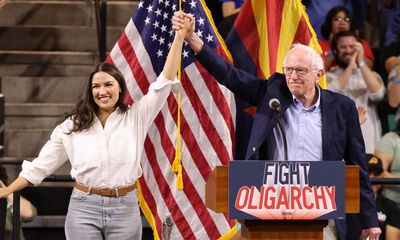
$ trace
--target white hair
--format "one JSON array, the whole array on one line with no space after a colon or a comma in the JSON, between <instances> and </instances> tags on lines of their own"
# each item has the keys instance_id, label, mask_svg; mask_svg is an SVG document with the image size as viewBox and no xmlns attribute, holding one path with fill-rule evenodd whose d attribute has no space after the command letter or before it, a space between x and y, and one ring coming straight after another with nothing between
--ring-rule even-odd
<instances>
[{"instance_id":1,"label":"white hair","mask_svg":"<svg viewBox=\"0 0 400 240\"><path fill-rule=\"evenodd\" d=\"M283 65L286 66L286 63L288 58L295 49L302 49L306 51L308 53L309 59L311 63L311 67L316 69L318 70L322 70L324 69L324 65L323 60L321 56L316 50L311 47L298 43L294 43L288 53L286 55L283 61Z\"/></svg>"}]
</instances>

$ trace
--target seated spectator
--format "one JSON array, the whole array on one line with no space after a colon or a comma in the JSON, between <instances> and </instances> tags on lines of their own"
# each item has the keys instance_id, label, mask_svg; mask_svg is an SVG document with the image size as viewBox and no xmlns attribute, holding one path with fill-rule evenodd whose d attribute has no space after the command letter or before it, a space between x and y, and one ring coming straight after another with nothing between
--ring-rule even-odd
<instances>
[{"instance_id":1,"label":"seated spectator","mask_svg":"<svg viewBox=\"0 0 400 240\"><path fill-rule=\"evenodd\" d=\"M243 4L243 0L220 0L221 3L222 1L222 12L223 18L221 22L220 22L218 26L218 30L222 37L225 39L229 33L235 21L237 16L240 11L241 5Z\"/></svg>"},{"instance_id":2,"label":"seated spectator","mask_svg":"<svg viewBox=\"0 0 400 240\"><path fill-rule=\"evenodd\" d=\"M377 111L376 102L382 100L385 93L385 89L383 81L379 74L371 70L365 61L364 50L359 38L354 32L348 31L343 31L336 34L332 40L332 49L336 60L337 66L331 69L327 74L327 84L329 90L340 93L347 96L356 102L359 111L361 127L367 153L373 153L381 137L382 132L380 120Z\"/></svg>"},{"instance_id":3,"label":"seated spectator","mask_svg":"<svg viewBox=\"0 0 400 240\"><path fill-rule=\"evenodd\" d=\"M352 24L352 17L350 11L346 7L338 6L331 9L326 16L325 21L321 28L321 33L324 39L319 40L321 47L325 57L325 69L328 70L334 65L334 58L333 54L331 50L331 45L332 39L334 35L341 31L354 31ZM374 63L374 57L371 49L368 44L365 40L361 40L362 45L364 53L364 59L371 70Z\"/></svg>"},{"instance_id":4,"label":"seated spectator","mask_svg":"<svg viewBox=\"0 0 400 240\"><path fill-rule=\"evenodd\" d=\"M36 209L28 200L21 196L20 201L20 218L22 222L27 222L31 221L35 218L37 214L37 210ZM13 219L13 215L12 211L13 205L13 196L12 194L7 197L7 208L6 219L6 223L5 230L7 239L8 238L12 231L13 225L12 226ZM0 187L5 187L8 181L8 177L6 171L4 167L0 165ZM25 239L23 233L22 228L20 228L19 233L19 238L20 240L24 240Z\"/></svg>"},{"instance_id":5,"label":"seated spectator","mask_svg":"<svg viewBox=\"0 0 400 240\"><path fill-rule=\"evenodd\" d=\"M388 91L387 95L388 97L388 102L391 107L395 108L399 107L400 103L400 40L397 41L382 49L382 53L384 64L385 70L388 75L388 81L387 85ZM400 120L400 109L398 109L396 115L396 121Z\"/></svg>"},{"instance_id":6,"label":"seated spectator","mask_svg":"<svg viewBox=\"0 0 400 240\"><path fill-rule=\"evenodd\" d=\"M400 178L400 129L399 122L397 122L397 131L393 131L385 134L382 138L377 147L374 155L378 157L382 160L383 171L383 177L388 178L392 177L396 178ZM385 197L394 201L400 206L400 188L397 184L392 186L385 186L382 193Z\"/></svg>"},{"instance_id":7,"label":"seated spectator","mask_svg":"<svg viewBox=\"0 0 400 240\"><path fill-rule=\"evenodd\" d=\"M385 240L391 240L400 239L400 209L395 202L387 198L381 194L382 190L382 185L373 185L374 194L375 194L376 203L378 218L382 232L380 239ZM370 178L379 178L383 177L384 173L382 161L379 157L373 156L368 160L368 170Z\"/></svg>"}]
</instances>

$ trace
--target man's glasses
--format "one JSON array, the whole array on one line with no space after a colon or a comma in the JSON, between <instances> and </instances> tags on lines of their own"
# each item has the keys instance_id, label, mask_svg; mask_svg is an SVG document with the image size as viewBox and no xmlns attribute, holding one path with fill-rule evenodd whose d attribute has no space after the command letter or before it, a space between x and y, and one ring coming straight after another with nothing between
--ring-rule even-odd
<instances>
[{"instance_id":1,"label":"man's glasses","mask_svg":"<svg viewBox=\"0 0 400 240\"><path fill-rule=\"evenodd\" d=\"M334 21L339 22L345 21L345 22L349 23L350 22L350 18L348 17L343 18L341 17L337 17L333 18Z\"/></svg>"},{"instance_id":2,"label":"man's glasses","mask_svg":"<svg viewBox=\"0 0 400 240\"><path fill-rule=\"evenodd\" d=\"M294 71L296 72L297 76L302 76L306 75L309 71L315 70L317 69L309 69L302 67L296 67L298 68L290 67L283 67L283 73L286 75L291 75L293 72Z\"/></svg>"}]
</instances>

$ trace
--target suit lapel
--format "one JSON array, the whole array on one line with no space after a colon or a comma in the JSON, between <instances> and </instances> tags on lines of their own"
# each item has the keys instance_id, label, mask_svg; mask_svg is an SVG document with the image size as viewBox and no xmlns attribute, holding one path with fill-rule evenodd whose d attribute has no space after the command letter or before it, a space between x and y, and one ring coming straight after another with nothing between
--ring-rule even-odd
<instances>
[{"instance_id":1,"label":"suit lapel","mask_svg":"<svg viewBox=\"0 0 400 240\"><path fill-rule=\"evenodd\" d=\"M251 133L246 155L246 159L253 159L258 158L254 154L258 152L260 147L270 134L273 134L272 130L276 124L273 114L273 110L270 109L268 105L271 98L277 98L281 103L281 109L280 116L282 117L284 113L293 101L292 95L287 87L285 79L283 75L279 74L274 74L269 80L267 91L264 95L257 109L257 113L254 120Z\"/></svg>"},{"instance_id":2,"label":"suit lapel","mask_svg":"<svg viewBox=\"0 0 400 240\"><path fill-rule=\"evenodd\" d=\"M332 123L335 116L336 108L333 102L333 98L329 95L327 91L321 89L321 108L322 130L322 160L324 160L331 159L329 150L331 149L330 143L333 132L333 128L331 124L328 122Z\"/></svg>"}]
</instances>

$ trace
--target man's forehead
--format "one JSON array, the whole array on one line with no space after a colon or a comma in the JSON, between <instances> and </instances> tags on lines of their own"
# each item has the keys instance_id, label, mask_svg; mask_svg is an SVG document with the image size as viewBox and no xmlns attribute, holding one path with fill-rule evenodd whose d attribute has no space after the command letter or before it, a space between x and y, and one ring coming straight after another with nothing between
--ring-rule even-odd
<instances>
[{"instance_id":1,"label":"man's forehead","mask_svg":"<svg viewBox=\"0 0 400 240\"><path fill-rule=\"evenodd\" d=\"M340 37L337 42L337 45L351 44L355 44L357 41L357 39L353 36L342 36L344 37Z\"/></svg>"}]
</instances>

